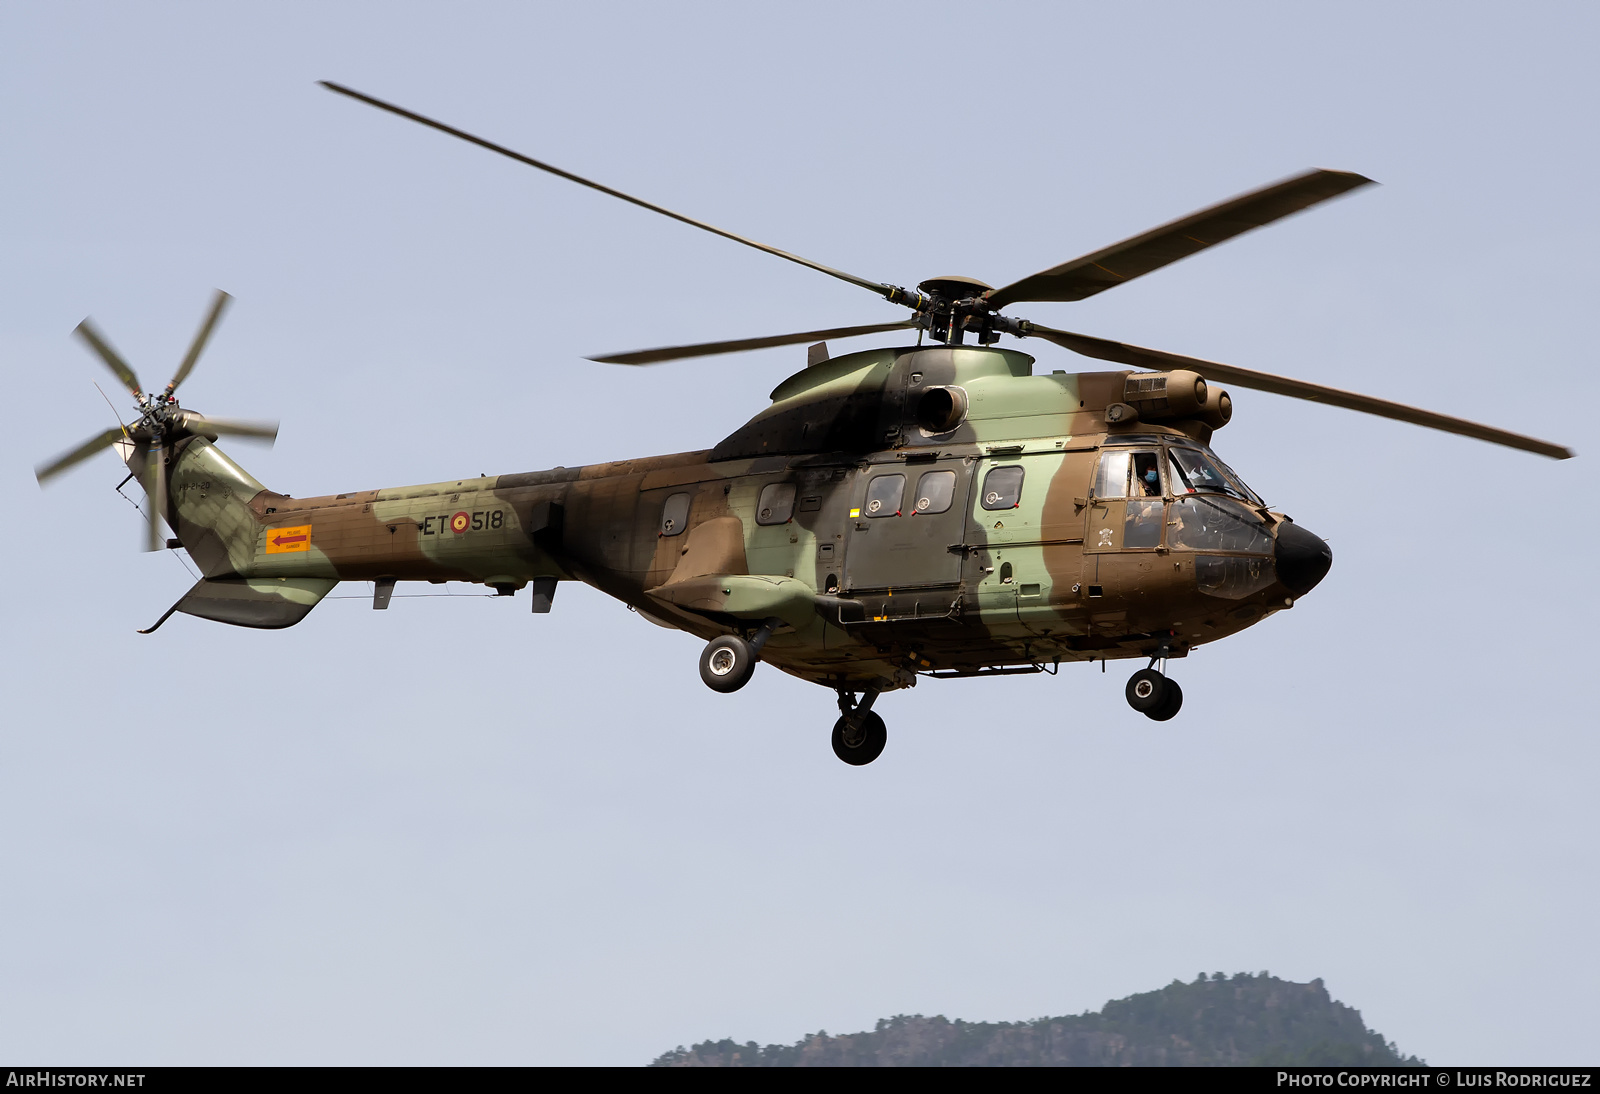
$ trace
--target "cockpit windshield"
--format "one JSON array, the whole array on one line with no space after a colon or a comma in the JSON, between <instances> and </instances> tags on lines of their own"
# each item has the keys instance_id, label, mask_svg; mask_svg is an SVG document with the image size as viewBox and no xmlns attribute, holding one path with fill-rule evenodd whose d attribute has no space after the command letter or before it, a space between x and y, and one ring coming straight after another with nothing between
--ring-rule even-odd
<instances>
[{"instance_id":1,"label":"cockpit windshield","mask_svg":"<svg viewBox=\"0 0 1600 1094\"><path fill-rule=\"evenodd\" d=\"M1169 472L1173 493L1179 496L1196 493L1220 493L1259 505L1262 501L1232 470L1211 454L1194 449L1174 447L1169 449Z\"/></svg>"}]
</instances>

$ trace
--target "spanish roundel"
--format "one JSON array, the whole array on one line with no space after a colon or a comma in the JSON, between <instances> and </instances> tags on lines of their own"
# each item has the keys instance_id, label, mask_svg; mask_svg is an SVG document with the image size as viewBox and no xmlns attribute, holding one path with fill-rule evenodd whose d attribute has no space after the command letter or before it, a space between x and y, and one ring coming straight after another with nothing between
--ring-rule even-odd
<instances>
[{"instance_id":1,"label":"spanish roundel","mask_svg":"<svg viewBox=\"0 0 1600 1094\"><path fill-rule=\"evenodd\" d=\"M458 512L450 519L450 527L453 532L457 534L463 533L469 529L471 524L471 519L469 514L465 512Z\"/></svg>"}]
</instances>

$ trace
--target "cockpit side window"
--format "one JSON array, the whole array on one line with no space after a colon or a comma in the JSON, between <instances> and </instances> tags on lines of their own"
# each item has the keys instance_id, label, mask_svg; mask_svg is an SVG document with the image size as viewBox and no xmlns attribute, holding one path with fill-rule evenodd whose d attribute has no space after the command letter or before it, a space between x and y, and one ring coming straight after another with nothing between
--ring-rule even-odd
<instances>
[{"instance_id":1,"label":"cockpit side window","mask_svg":"<svg viewBox=\"0 0 1600 1094\"><path fill-rule=\"evenodd\" d=\"M1093 488L1093 496L1097 498L1122 498L1127 496L1127 483L1129 472L1130 452L1126 450L1106 450L1101 453L1099 466Z\"/></svg>"},{"instance_id":2,"label":"cockpit side window","mask_svg":"<svg viewBox=\"0 0 1600 1094\"><path fill-rule=\"evenodd\" d=\"M1162 493L1160 477L1158 469L1158 452L1133 452L1132 457L1132 479L1130 496L1159 497Z\"/></svg>"},{"instance_id":3,"label":"cockpit side window","mask_svg":"<svg viewBox=\"0 0 1600 1094\"><path fill-rule=\"evenodd\" d=\"M1162 493L1159 465L1159 453L1152 450L1112 450L1102 452L1092 494L1098 498L1109 499L1131 497L1159 497Z\"/></svg>"}]
</instances>

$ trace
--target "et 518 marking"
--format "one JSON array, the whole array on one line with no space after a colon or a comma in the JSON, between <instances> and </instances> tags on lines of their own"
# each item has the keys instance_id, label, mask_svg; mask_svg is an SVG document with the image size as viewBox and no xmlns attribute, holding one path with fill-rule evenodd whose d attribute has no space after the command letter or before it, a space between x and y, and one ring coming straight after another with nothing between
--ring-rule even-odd
<instances>
[{"instance_id":1,"label":"et 518 marking","mask_svg":"<svg viewBox=\"0 0 1600 1094\"><path fill-rule=\"evenodd\" d=\"M429 516L421 522L421 534L426 535L444 535L447 531L456 534L463 534L470 530L498 530L504 527L505 512L499 509L491 511L481 511L469 513L465 511L459 511L452 515Z\"/></svg>"}]
</instances>

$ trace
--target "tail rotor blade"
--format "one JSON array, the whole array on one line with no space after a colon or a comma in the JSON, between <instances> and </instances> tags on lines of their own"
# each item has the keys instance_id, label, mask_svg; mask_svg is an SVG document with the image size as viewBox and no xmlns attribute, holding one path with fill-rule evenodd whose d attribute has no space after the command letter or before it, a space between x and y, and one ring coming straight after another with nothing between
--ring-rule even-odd
<instances>
[{"instance_id":1,"label":"tail rotor blade","mask_svg":"<svg viewBox=\"0 0 1600 1094\"><path fill-rule=\"evenodd\" d=\"M124 429L120 428L108 429L50 461L36 466L36 478L41 486L53 478L105 448L109 447L124 437Z\"/></svg>"},{"instance_id":2,"label":"tail rotor blade","mask_svg":"<svg viewBox=\"0 0 1600 1094\"><path fill-rule=\"evenodd\" d=\"M201 421L204 428L219 435L228 435L263 440L269 443L274 442L279 430L279 423L272 421L256 421L238 420L204 417Z\"/></svg>"},{"instance_id":3,"label":"tail rotor blade","mask_svg":"<svg viewBox=\"0 0 1600 1094\"><path fill-rule=\"evenodd\" d=\"M164 545L161 523L166 519L167 509L167 477L164 465L165 449L157 449L156 454L154 481L155 489L152 501L152 513L148 526L147 550L151 551L160 550Z\"/></svg>"},{"instance_id":4,"label":"tail rotor blade","mask_svg":"<svg viewBox=\"0 0 1600 1094\"><path fill-rule=\"evenodd\" d=\"M171 395L187 377L193 369L209 340L215 326L233 297L220 289L215 292L212 305L178 369L165 389L165 394Z\"/></svg>"},{"instance_id":5,"label":"tail rotor blade","mask_svg":"<svg viewBox=\"0 0 1600 1094\"><path fill-rule=\"evenodd\" d=\"M133 370L116 352L93 325L87 317L75 328L75 332L102 360L132 394L142 402L143 394L139 379Z\"/></svg>"},{"instance_id":6,"label":"tail rotor blade","mask_svg":"<svg viewBox=\"0 0 1600 1094\"><path fill-rule=\"evenodd\" d=\"M161 522L165 517L167 504L166 473L164 464L165 450L162 446L146 450L144 465L139 476L141 485L145 492L150 509L147 524L144 551L159 551L163 545Z\"/></svg>"}]
</instances>

